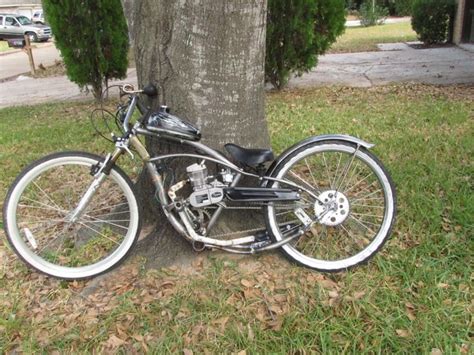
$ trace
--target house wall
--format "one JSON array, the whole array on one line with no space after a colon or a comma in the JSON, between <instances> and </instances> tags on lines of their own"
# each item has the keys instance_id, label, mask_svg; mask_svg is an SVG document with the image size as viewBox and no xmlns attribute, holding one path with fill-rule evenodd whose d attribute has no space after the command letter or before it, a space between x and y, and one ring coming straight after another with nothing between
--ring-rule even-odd
<instances>
[{"instance_id":1,"label":"house wall","mask_svg":"<svg viewBox=\"0 0 474 355\"><path fill-rule=\"evenodd\" d=\"M0 13L7 13L20 14L30 18L32 17L34 11L42 8L41 0L30 0L26 1L22 0L0 0Z\"/></svg>"},{"instance_id":2,"label":"house wall","mask_svg":"<svg viewBox=\"0 0 474 355\"><path fill-rule=\"evenodd\" d=\"M458 3L457 9L454 26L453 37L453 42L457 44L461 43L462 39L464 19L465 17L466 4L467 0L459 0Z\"/></svg>"},{"instance_id":3,"label":"house wall","mask_svg":"<svg viewBox=\"0 0 474 355\"><path fill-rule=\"evenodd\" d=\"M454 27L453 38L454 43L458 44L462 42L474 42L474 25L473 21L474 7L474 0L459 0L456 14Z\"/></svg>"}]
</instances>

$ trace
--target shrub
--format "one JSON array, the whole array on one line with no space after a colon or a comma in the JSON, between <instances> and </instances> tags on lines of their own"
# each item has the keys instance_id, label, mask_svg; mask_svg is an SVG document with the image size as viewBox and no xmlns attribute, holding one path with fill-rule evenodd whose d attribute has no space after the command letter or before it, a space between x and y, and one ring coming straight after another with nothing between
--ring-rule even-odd
<instances>
[{"instance_id":1,"label":"shrub","mask_svg":"<svg viewBox=\"0 0 474 355\"><path fill-rule=\"evenodd\" d=\"M374 0L367 0L362 3L359 10L361 25L364 26L372 26L382 24L385 19L388 15L388 9L382 6L377 4Z\"/></svg>"},{"instance_id":2,"label":"shrub","mask_svg":"<svg viewBox=\"0 0 474 355\"><path fill-rule=\"evenodd\" d=\"M412 13L412 9L414 0L378 0L378 4L385 6L388 10L390 15L393 16L410 16Z\"/></svg>"},{"instance_id":3,"label":"shrub","mask_svg":"<svg viewBox=\"0 0 474 355\"><path fill-rule=\"evenodd\" d=\"M308 71L316 65L318 55L323 54L344 30L345 26L345 0L268 0L266 54L265 73L266 81L271 83L275 88L280 89L286 85L292 73L299 75Z\"/></svg>"},{"instance_id":4,"label":"shrub","mask_svg":"<svg viewBox=\"0 0 474 355\"><path fill-rule=\"evenodd\" d=\"M88 89L89 84L92 88L95 99L100 99L103 86L112 78L125 78L128 62L127 56L129 46L128 31L120 0L80 0L76 1L60 0L42 0L47 19L54 33L56 45L60 51L65 64L68 77L82 88Z\"/></svg>"},{"instance_id":5,"label":"shrub","mask_svg":"<svg viewBox=\"0 0 474 355\"><path fill-rule=\"evenodd\" d=\"M452 29L454 22L455 4L454 0L416 0L413 9L412 26L421 41L427 44L441 43L452 40Z\"/></svg>"},{"instance_id":6,"label":"shrub","mask_svg":"<svg viewBox=\"0 0 474 355\"><path fill-rule=\"evenodd\" d=\"M394 15L401 16L411 16L412 14L412 10L414 1L412 0L391 0L393 1L394 9Z\"/></svg>"}]
</instances>

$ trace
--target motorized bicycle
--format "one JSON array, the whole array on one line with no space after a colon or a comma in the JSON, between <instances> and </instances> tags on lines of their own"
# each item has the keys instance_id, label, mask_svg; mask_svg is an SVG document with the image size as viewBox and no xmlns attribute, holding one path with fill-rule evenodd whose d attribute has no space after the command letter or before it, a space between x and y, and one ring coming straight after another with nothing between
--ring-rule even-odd
<instances>
[{"instance_id":1,"label":"motorized bicycle","mask_svg":"<svg viewBox=\"0 0 474 355\"><path fill-rule=\"evenodd\" d=\"M326 135L311 137L295 144L275 158L270 149L247 149L231 143L225 145L227 156L199 142L202 134L196 126L174 115L163 105L158 111L148 108L139 96L156 97L157 88L150 84L142 90L136 90L130 85L123 85L120 91L127 99L125 104L119 105L115 116L123 134L114 137L115 149L105 157L83 152L61 152L46 156L27 166L15 180L8 192L3 211L4 227L10 244L21 259L34 269L57 278L68 279L89 278L108 271L125 259L139 236L141 225L141 207L132 181L117 164L120 157L134 152L143 162L156 191L156 198L165 216L177 232L192 243L196 250L220 249L236 253L257 253L278 248L291 259L304 266L325 272L345 270L366 261L380 249L389 236L395 217L395 189L389 175L378 159L369 150L373 145L357 138L345 135ZM225 237L212 235L213 230L223 211L241 208L256 208L262 211L266 227L231 233ZM138 136L147 136L193 148L195 153L176 153L151 156ZM185 166L186 177L178 181L169 167L169 162L180 158L193 159L193 163ZM138 119L132 119L137 107L141 113ZM248 182L244 186L239 184L244 176Z\"/></svg>"}]
</instances>

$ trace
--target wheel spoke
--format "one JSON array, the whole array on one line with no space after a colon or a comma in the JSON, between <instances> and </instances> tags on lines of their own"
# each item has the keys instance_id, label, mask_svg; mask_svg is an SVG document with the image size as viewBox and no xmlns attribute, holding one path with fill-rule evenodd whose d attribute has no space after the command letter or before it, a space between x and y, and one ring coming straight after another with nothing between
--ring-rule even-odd
<instances>
[{"instance_id":1,"label":"wheel spoke","mask_svg":"<svg viewBox=\"0 0 474 355\"><path fill-rule=\"evenodd\" d=\"M370 232L375 235L376 233L370 228L365 224L357 218L352 215L351 216L348 216L355 221L360 225L362 226ZM376 226L378 226L374 224L366 221L364 221L365 223L372 224Z\"/></svg>"},{"instance_id":2,"label":"wheel spoke","mask_svg":"<svg viewBox=\"0 0 474 355\"><path fill-rule=\"evenodd\" d=\"M78 223L91 230L98 234L104 238L112 242L117 245L119 245L121 244L107 236L95 229L80 221Z\"/></svg>"},{"instance_id":3,"label":"wheel spoke","mask_svg":"<svg viewBox=\"0 0 474 355\"><path fill-rule=\"evenodd\" d=\"M316 188L316 192L317 190L319 194L321 189L320 189L317 182L309 165L306 158L304 160L309 172L312 179Z\"/></svg>"},{"instance_id":4,"label":"wheel spoke","mask_svg":"<svg viewBox=\"0 0 474 355\"><path fill-rule=\"evenodd\" d=\"M302 182L308 187L310 191L314 191L316 193L320 193L314 189L314 187L305 180L299 176L299 175L292 171L290 171L291 176L292 175Z\"/></svg>"},{"instance_id":5,"label":"wheel spoke","mask_svg":"<svg viewBox=\"0 0 474 355\"><path fill-rule=\"evenodd\" d=\"M362 179L357 182L357 183L353 185L349 188L345 190L342 190L343 193L346 194L360 184L370 177L373 173L372 171Z\"/></svg>"},{"instance_id":6,"label":"wheel spoke","mask_svg":"<svg viewBox=\"0 0 474 355\"><path fill-rule=\"evenodd\" d=\"M58 205L56 203L40 186L34 181L33 182L34 186L42 192L45 196L57 209L61 209L62 208Z\"/></svg>"},{"instance_id":7,"label":"wheel spoke","mask_svg":"<svg viewBox=\"0 0 474 355\"><path fill-rule=\"evenodd\" d=\"M128 202L123 202L125 203L121 203L110 206L108 206L101 208L89 211L89 214L95 212L107 209L111 209L111 210L116 208L120 206L127 205L128 205Z\"/></svg>"},{"instance_id":8,"label":"wheel spoke","mask_svg":"<svg viewBox=\"0 0 474 355\"><path fill-rule=\"evenodd\" d=\"M68 221L68 215L76 206L90 180L90 167L102 158L84 154L58 153L30 165L13 186L12 192L5 203L8 211L13 211L13 223L7 224L6 229L13 248L26 262L44 273L61 278L87 278L106 271L127 255L126 245L131 247L133 240L138 236L139 218L136 200L130 182L118 167L113 167L111 172L97 190L81 218L77 222Z\"/></svg>"},{"instance_id":9,"label":"wheel spoke","mask_svg":"<svg viewBox=\"0 0 474 355\"><path fill-rule=\"evenodd\" d=\"M355 158L356 154L358 150L355 150L353 154L351 156L344 169L343 170L341 177L341 179L338 179L338 185L339 186L335 187L336 191L339 191L344 182L345 179L350 169Z\"/></svg>"},{"instance_id":10,"label":"wheel spoke","mask_svg":"<svg viewBox=\"0 0 474 355\"><path fill-rule=\"evenodd\" d=\"M367 249L375 243L380 244L387 236L387 223L392 224L394 207L391 215L387 215L387 205L395 203L386 192L391 188L388 177L384 179L385 172L369 152L343 143L328 143L324 142L298 151L289 156L287 165L283 164L280 168L283 174L276 173L275 177L282 179L290 178L305 187L310 186L319 189L316 201L301 206L310 216L317 215L319 223L313 225L298 239L282 248L290 257L307 266L324 270L340 270L356 265L375 252ZM276 225L293 215L293 211L280 211L274 209L269 211L269 217L276 221L269 225ZM283 238L281 229L279 239Z\"/></svg>"},{"instance_id":11,"label":"wheel spoke","mask_svg":"<svg viewBox=\"0 0 474 355\"><path fill-rule=\"evenodd\" d=\"M46 208L53 210L58 211L62 213L68 213L68 211L58 208L51 206L41 202L37 201L25 196L21 197L28 200L29 200L35 203L37 203ZM35 206L30 206L30 208L35 208ZM26 205L22 205L20 206L25 206ZM20 204L18 205L19 207L20 205Z\"/></svg>"},{"instance_id":12,"label":"wheel spoke","mask_svg":"<svg viewBox=\"0 0 474 355\"><path fill-rule=\"evenodd\" d=\"M87 214L84 214L83 217L87 217L92 219L95 221L86 221L84 222L93 223L103 223L113 225L113 226L127 230L128 230L128 227L114 223L111 223L114 221L108 220L104 220L97 218L94 217ZM130 221L128 220L116 220L119 221Z\"/></svg>"},{"instance_id":13,"label":"wheel spoke","mask_svg":"<svg viewBox=\"0 0 474 355\"><path fill-rule=\"evenodd\" d=\"M367 217L382 218L383 220L383 215L379 215L365 214L352 212L352 215L354 215L362 217Z\"/></svg>"},{"instance_id":14,"label":"wheel spoke","mask_svg":"<svg viewBox=\"0 0 474 355\"><path fill-rule=\"evenodd\" d=\"M323 151L322 155L323 161L325 168L330 187L333 188L333 180L332 182L331 177L328 166L326 162L325 155Z\"/></svg>"}]
</instances>

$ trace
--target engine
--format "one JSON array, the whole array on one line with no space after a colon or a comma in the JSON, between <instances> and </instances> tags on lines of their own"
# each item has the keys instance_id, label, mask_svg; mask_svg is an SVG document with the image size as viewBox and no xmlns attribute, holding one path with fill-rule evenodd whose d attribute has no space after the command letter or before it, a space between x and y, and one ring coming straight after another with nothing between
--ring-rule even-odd
<instances>
[{"instance_id":1,"label":"engine","mask_svg":"<svg viewBox=\"0 0 474 355\"><path fill-rule=\"evenodd\" d=\"M233 175L228 171L223 170L220 175L222 181L212 177L209 177L207 168L204 163L199 164L195 163L187 167L186 171L193 188L193 192L189 197L189 201L192 206L196 208L199 208L218 203L223 200L224 194L223 188L227 186L233 181Z\"/></svg>"}]
</instances>

